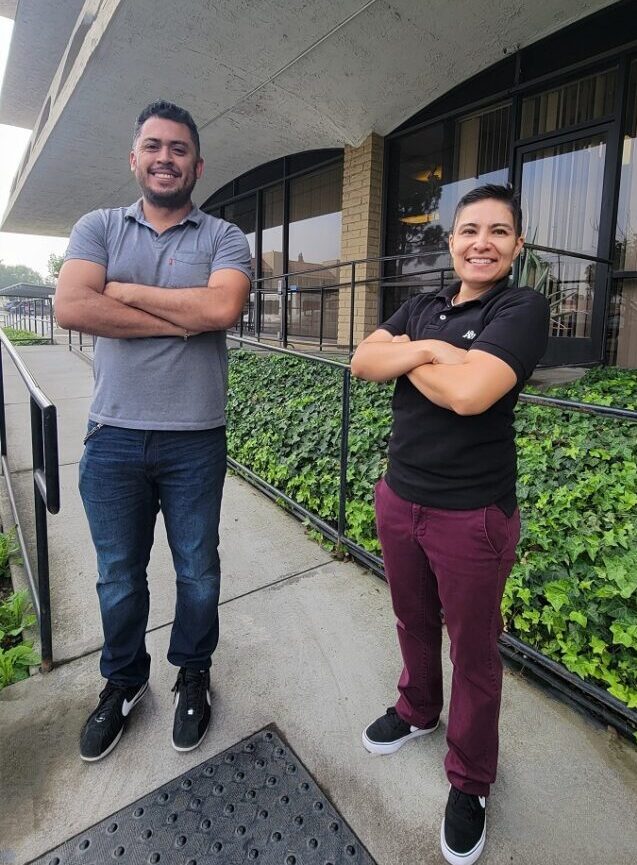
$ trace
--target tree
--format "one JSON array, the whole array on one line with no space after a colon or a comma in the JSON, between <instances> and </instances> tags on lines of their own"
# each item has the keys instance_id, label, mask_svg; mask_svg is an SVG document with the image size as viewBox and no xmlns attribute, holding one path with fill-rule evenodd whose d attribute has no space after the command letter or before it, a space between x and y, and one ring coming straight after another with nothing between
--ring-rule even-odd
<instances>
[{"instance_id":1,"label":"tree","mask_svg":"<svg viewBox=\"0 0 637 865\"><path fill-rule=\"evenodd\" d=\"M4 288L12 285L18 283L44 284L43 277L33 269L23 265L8 265L0 261L0 288Z\"/></svg>"},{"instance_id":2,"label":"tree","mask_svg":"<svg viewBox=\"0 0 637 865\"><path fill-rule=\"evenodd\" d=\"M60 269L64 261L64 255L57 255L54 253L50 253L48 260L48 268L49 280L53 285L58 278Z\"/></svg>"}]
</instances>

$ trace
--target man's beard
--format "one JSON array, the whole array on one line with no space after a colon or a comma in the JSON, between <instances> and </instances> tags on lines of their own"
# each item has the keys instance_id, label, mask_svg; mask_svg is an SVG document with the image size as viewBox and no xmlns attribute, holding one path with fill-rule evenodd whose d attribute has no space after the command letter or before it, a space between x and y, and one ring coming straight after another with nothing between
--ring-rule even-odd
<instances>
[{"instance_id":1,"label":"man's beard","mask_svg":"<svg viewBox=\"0 0 637 865\"><path fill-rule=\"evenodd\" d=\"M191 195L196 183L196 178L193 177L192 181L180 189L172 191L160 192L150 189L142 179L138 177L137 179L143 195L144 199L154 206L164 208L171 210L176 210L182 207L190 201Z\"/></svg>"}]
</instances>

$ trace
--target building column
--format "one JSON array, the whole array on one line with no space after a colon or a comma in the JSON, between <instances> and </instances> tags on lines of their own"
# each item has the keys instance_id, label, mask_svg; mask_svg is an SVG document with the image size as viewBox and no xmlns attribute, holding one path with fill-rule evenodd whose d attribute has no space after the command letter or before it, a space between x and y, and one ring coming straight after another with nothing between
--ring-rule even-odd
<instances>
[{"instance_id":1,"label":"building column","mask_svg":"<svg viewBox=\"0 0 637 865\"><path fill-rule=\"evenodd\" d=\"M341 260L346 261L373 257L381 255L381 219L384 139L372 132L358 148L346 146L344 152L341 246ZM356 285L354 296L354 346L377 327L379 306L379 286L376 280L381 273L377 262L356 265L356 282L370 279L375 281L364 285ZM338 324L338 346L347 346L350 338L350 317L351 291L344 287L339 291ZM341 281L345 285L350 285L351 275L349 268L341 268Z\"/></svg>"}]
</instances>

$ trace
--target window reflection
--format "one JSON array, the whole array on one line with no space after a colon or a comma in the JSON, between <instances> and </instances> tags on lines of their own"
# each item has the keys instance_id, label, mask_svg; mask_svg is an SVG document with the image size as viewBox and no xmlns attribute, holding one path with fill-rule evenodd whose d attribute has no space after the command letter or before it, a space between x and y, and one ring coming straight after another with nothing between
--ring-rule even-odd
<instances>
[{"instance_id":1,"label":"window reflection","mask_svg":"<svg viewBox=\"0 0 637 865\"><path fill-rule=\"evenodd\" d=\"M387 255L411 255L393 267L390 274L396 281L385 290L383 315L387 316L415 291L439 288L439 277L421 277L416 274L423 269L448 267L450 263L447 242L457 201L473 188L488 183L506 183L508 177L510 107L508 102L464 117L455 122L439 123L391 141L389 157L389 193L387 223Z\"/></svg>"},{"instance_id":2,"label":"window reflection","mask_svg":"<svg viewBox=\"0 0 637 865\"><path fill-rule=\"evenodd\" d=\"M255 248L256 226L256 195L251 195L247 197L231 203L225 206L224 211L224 219L238 226L245 235L250 248L252 259L251 265L254 273L255 271Z\"/></svg>"},{"instance_id":3,"label":"window reflection","mask_svg":"<svg viewBox=\"0 0 637 865\"><path fill-rule=\"evenodd\" d=\"M290 204L288 273L293 274L288 281L289 300L288 307L288 334L295 336L319 335L321 330L325 338L335 339L337 334L338 288L339 275L338 268L330 269L330 265L339 264L341 249L342 163L290 180ZM324 268L319 272L313 272L318 268Z\"/></svg>"},{"instance_id":4,"label":"window reflection","mask_svg":"<svg viewBox=\"0 0 637 865\"><path fill-rule=\"evenodd\" d=\"M553 337L585 338L591 336L593 302L595 289L596 267L595 263L564 254L535 250L531 247L525 247L520 258L518 280L520 284L532 287L548 299L550 310L549 335Z\"/></svg>"},{"instance_id":5,"label":"window reflection","mask_svg":"<svg viewBox=\"0 0 637 865\"><path fill-rule=\"evenodd\" d=\"M615 281L610 300L607 343L607 355L608 363L621 367L632 369L637 368L637 279L624 279Z\"/></svg>"},{"instance_id":6,"label":"window reflection","mask_svg":"<svg viewBox=\"0 0 637 865\"><path fill-rule=\"evenodd\" d=\"M523 159L521 197L527 242L594 256L598 254L599 227L606 148L605 135L596 135L559 145L541 148L526 154ZM595 264L566 255L531 251L526 253L526 262L536 262L531 271L532 278L523 278L524 282L546 293L551 306L551 335L557 337L591 337L595 276Z\"/></svg>"},{"instance_id":7,"label":"window reflection","mask_svg":"<svg viewBox=\"0 0 637 865\"><path fill-rule=\"evenodd\" d=\"M224 220L233 223L243 231L248 242L251 254L251 268L254 276L256 269L255 246L256 235L256 195L251 195L224 206ZM250 331L254 331L255 325L254 313L255 309L255 295L252 290L242 314L243 326Z\"/></svg>"},{"instance_id":8,"label":"window reflection","mask_svg":"<svg viewBox=\"0 0 637 865\"><path fill-rule=\"evenodd\" d=\"M630 72L627 116L622 158L620 186L616 231L615 264L618 270L637 271L637 74L637 61L633 61Z\"/></svg>"},{"instance_id":9,"label":"window reflection","mask_svg":"<svg viewBox=\"0 0 637 865\"><path fill-rule=\"evenodd\" d=\"M278 290L278 281L270 278L284 272L283 261L283 230L284 202L283 183L263 190L262 203L261 275L264 279L261 284L262 290L259 296L259 309L260 331L277 335L281 324L280 301Z\"/></svg>"}]
</instances>

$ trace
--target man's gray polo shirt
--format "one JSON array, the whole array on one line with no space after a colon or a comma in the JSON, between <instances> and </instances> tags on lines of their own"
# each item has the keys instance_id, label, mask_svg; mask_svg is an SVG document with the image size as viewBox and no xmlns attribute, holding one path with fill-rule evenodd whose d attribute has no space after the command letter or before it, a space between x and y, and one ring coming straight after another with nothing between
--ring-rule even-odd
<instances>
[{"instance_id":1,"label":"man's gray polo shirt","mask_svg":"<svg viewBox=\"0 0 637 865\"><path fill-rule=\"evenodd\" d=\"M177 337L118 339L96 337L94 366L95 388L89 418L96 422L119 427L155 430L201 430L224 425L227 372L225 330L200 334L187 340ZM224 268L234 268L251 277L251 255L245 236L236 226L206 214L195 207L182 222L160 234L145 220L141 200L127 208L103 209L86 214L74 225L65 258L91 261L106 267L106 280L158 286L171 290L206 286L212 272Z\"/></svg>"}]
</instances>

